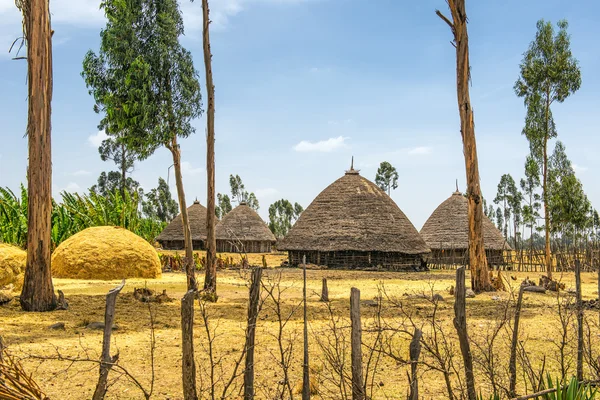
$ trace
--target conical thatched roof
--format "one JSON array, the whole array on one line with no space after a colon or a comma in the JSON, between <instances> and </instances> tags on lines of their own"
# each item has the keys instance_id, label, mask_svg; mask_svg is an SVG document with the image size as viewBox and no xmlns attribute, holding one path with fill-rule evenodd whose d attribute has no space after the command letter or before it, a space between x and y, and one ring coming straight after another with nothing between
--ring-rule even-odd
<instances>
[{"instance_id":1,"label":"conical thatched roof","mask_svg":"<svg viewBox=\"0 0 600 400\"><path fill-rule=\"evenodd\" d=\"M280 250L355 251L367 251L398 252L406 254L425 254L431 251L410 221L389 196L376 185L358 174L358 171L351 169L320 193L302 214L279 246Z\"/></svg>"},{"instance_id":2,"label":"conical thatched roof","mask_svg":"<svg viewBox=\"0 0 600 400\"><path fill-rule=\"evenodd\" d=\"M187 208L191 232L192 236L192 240L206 240L207 235L206 230L206 223L207 209L196 200L191 206ZM172 222L167 225L157 238L158 241L184 240L183 224L181 214L174 218Z\"/></svg>"},{"instance_id":3,"label":"conical thatched roof","mask_svg":"<svg viewBox=\"0 0 600 400\"><path fill-rule=\"evenodd\" d=\"M233 238L240 240L265 241L274 242L277 240L266 224L256 212L243 201L242 203L225 215L216 227L216 239L223 240L229 240Z\"/></svg>"},{"instance_id":4,"label":"conical thatched roof","mask_svg":"<svg viewBox=\"0 0 600 400\"><path fill-rule=\"evenodd\" d=\"M423 238L432 249L448 249L452 248L459 249L468 249L468 209L467 200L463 194L456 190L448 199L439 205L422 227L420 233ZM488 217L484 215L483 219L484 239L484 245L486 249L491 250L511 249L502 234L496 227Z\"/></svg>"}]
</instances>

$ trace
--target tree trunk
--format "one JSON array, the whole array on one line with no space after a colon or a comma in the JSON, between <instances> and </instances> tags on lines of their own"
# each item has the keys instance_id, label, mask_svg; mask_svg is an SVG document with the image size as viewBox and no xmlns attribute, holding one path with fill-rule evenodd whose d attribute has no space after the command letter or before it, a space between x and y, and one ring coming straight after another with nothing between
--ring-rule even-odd
<instances>
[{"instance_id":1,"label":"tree trunk","mask_svg":"<svg viewBox=\"0 0 600 400\"><path fill-rule=\"evenodd\" d=\"M255 344L256 322L258 317L259 309L262 268L258 267L252 271L250 291L249 292L249 301L247 323L246 342L245 347L246 351L246 355L244 375L244 400L253 400L255 395L254 380L254 362Z\"/></svg>"},{"instance_id":2,"label":"tree trunk","mask_svg":"<svg viewBox=\"0 0 600 400\"><path fill-rule=\"evenodd\" d=\"M125 281L124 279L120 285L110 290L106 296L105 315L105 323L103 336L101 360L99 378L93 395L92 400L100 400L104 399L108 386L108 374L113 365L118 359L118 353L114 356L111 357L110 352L110 344L115 314L116 298L125 285Z\"/></svg>"},{"instance_id":3,"label":"tree trunk","mask_svg":"<svg viewBox=\"0 0 600 400\"><path fill-rule=\"evenodd\" d=\"M467 23L467 17L465 7L465 0L449 0L448 2L454 23L452 23L438 11L435 12L451 27L455 38L457 71L457 95L458 105L461 122L461 131L466 170L468 210L469 230L469 261L471 272L471 285L474 292L493 290L490 282L486 255L484 246L483 231L483 210L477 154L473 115L470 101L469 88L470 74Z\"/></svg>"},{"instance_id":4,"label":"tree trunk","mask_svg":"<svg viewBox=\"0 0 600 400\"><path fill-rule=\"evenodd\" d=\"M516 360L518 341L518 332L519 328L520 316L522 305L524 286L520 286L518 297L516 305L511 345L509 361L509 396L512 398L516 397L516 379L517 375L516 364Z\"/></svg>"},{"instance_id":5,"label":"tree trunk","mask_svg":"<svg viewBox=\"0 0 600 400\"><path fill-rule=\"evenodd\" d=\"M198 400L196 385L196 368L194 354L193 331L194 309L194 299L196 294L196 290L188 290L181 301L181 319L182 341L182 372L183 394L185 400Z\"/></svg>"},{"instance_id":6,"label":"tree trunk","mask_svg":"<svg viewBox=\"0 0 600 400\"><path fill-rule=\"evenodd\" d=\"M419 400L418 387L418 378L417 376L418 362L421 351L421 342L422 332L419 328L415 328L414 334L409 346L409 354L411 366L410 385L410 390L408 400Z\"/></svg>"},{"instance_id":7,"label":"tree trunk","mask_svg":"<svg viewBox=\"0 0 600 400\"><path fill-rule=\"evenodd\" d=\"M29 164L27 173L28 183L28 213L27 258L23 287L20 297L20 303L23 311L50 311L56 308L56 297L54 293L51 272L51 215L52 209L51 186L52 171L51 160L51 105L53 85L52 76L52 49L49 4L49 0L30 0L22 3L27 46L28 80L28 123L27 127Z\"/></svg>"},{"instance_id":8,"label":"tree trunk","mask_svg":"<svg viewBox=\"0 0 600 400\"><path fill-rule=\"evenodd\" d=\"M210 48L209 27L210 22L208 0L202 0L203 18L203 46L206 80L206 84L208 97L207 116L207 215L206 224L207 222L207 242L206 269L204 285L204 290L216 294L216 248L215 225L215 152L214 148L215 142L214 119L215 110L214 95L214 88L211 62L212 56Z\"/></svg>"},{"instance_id":9,"label":"tree trunk","mask_svg":"<svg viewBox=\"0 0 600 400\"><path fill-rule=\"evenodd\" d=\"M327 278L322 278L322 291L320 299L320 301L325 302L329 302L328 289Z\"/></svg>"},{"instance_id":10,"label":"tree trunk","mask_svg":"<svg viewBox=\"0 0 600 400\"><path fill-rule=\"evenodd\" d=\"M184 238L185 256L184 265L187 277L187 290L196 290L195 269L193 255L193 247L191 237L191 230L188 217L186 202L182 178L181 167L181 155L178 143L177 142L177 137L173 135L171 143L168 147L172 154L173 158L175 176L180 210L182 219Z\"/></svg>"},{"instance_id":11,"label":"tree trunk","mask_svg":"<svg viewBox=\"0 0 600 400\"><path fill-rule=\"evenodd\" d=\"M125 197L126 183L126 152L126 148L124 144L121 144L121 154L122 158L121 163L121 195L124 199Z\"/></svg>"},{"instance_id":12,"label":"tree trunk","mask_svg":"<svg viewBox=\"0 0 600 400\"><path fill-rule=\"evenodd\" d=\"M309 400L311 392L310 388L309 356L308 339L307 305L306 284L306 257L304 254L303 259L303 326L303 335L304 333L303 342L303 355L304 359L303 366L303 375L302 396L302 400ZM324 283L326 286L326 281L324 277Z\"/></svg>"},{"instance_id":13,"label":"tree trunk","mask_svg":"<svg viewBox=\"0 0 600 400\"><path fill-rule=\"evenodd\" d=\"M360 291L356 288L351 288L350 306L351 322L351 361L352 383L352 400L365 400L366 398L363 376L362 365L362 331L360 309Z\"/></svg>"},{"instance_id":14,"label":"tree trunk","mask_svg":"<svg viewBox=\"0 0 600 400\"><path fill-rule=\"evenodd\" d=\"M466 298L465 275L465 271L464 267L459 267L456 272L456 278L455 301L454 308L455 316L453 322L458 335L460 347L464 365L465 371L468 400L476 400L475 382L472 356L467 329L466 316Z\"/></svg>"},{"instance_id":15,"label":"tree trunk","mask_svg":"<svg viewBox=\"0 0 600 400\"><path fill-rule=\"evenodd\" d=\"M583 381L583 368L584 346L584 332L583 328L584 320L582 298L581 275L581 264L579 259L575 259L576 294L577 322L577 332L578 336L577 345L577 362L576 366L577 378L579 382Z\"/></svg>"}]
</instances>

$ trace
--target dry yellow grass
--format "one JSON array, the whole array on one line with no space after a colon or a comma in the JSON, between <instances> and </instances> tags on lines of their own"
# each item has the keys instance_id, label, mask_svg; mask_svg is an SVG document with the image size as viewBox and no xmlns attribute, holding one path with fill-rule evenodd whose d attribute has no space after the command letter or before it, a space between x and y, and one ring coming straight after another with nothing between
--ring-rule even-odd
<instances>
[{"instance_id":1,"label":"dry yellow grass","mask_svg":"<svg viewBox=\"0 0 600 400\"><path fill-rule=\"evenodd\" d=\"M454 338L452 323L453 301L445 289L454 283L454 274L451 270L426 273L397 273L323 270L309 270L308 275L308 315L310 322L310 352L313 374L320 393L327 393L326 370L316 339L326 338L328 319L327 308L318 301L322 277L328 277L331 305L335 314L343 318L342 325L348 326L350 287L360 288L362 301L373 300L378 294L378 286L383 284L387 293L401 300L404 308L418 320L429 316L431 309L426 299L407 295L433 291L447 298L440 306L438 317L448 335ZM101 349L102 333L82 328L89 322L103 320L105 293L119 281L54 279L55 288L63 290L70 304L70 310L47 313L22 313L15 301L0 309L0 332L13 352L22 355L54 355L57 348L63 355L83 356L82 347L91 349L91 357L97 357ZM133 289L144 285L159 291L166 289L168 294L179 300L185 292L185 274L167 273L159 280L130 279L117 300L116 321L119 327L113 334L113 352L119 351L119 362L146 385L150 381L149 332L148 305L136 301L132 295ZM248 291L245 275L233 270L219 271L218 282L219 302L208 306L212 327L216 329L216 357L223 357L222 366L228 376L233 360L243 346ZM156 315L156 399L181 399L181 347L179 301L151 306ZM522 338L536 368L545 354L549 371L557 374L556 348L551 340L558 337L555 311L557 298L550 294L525 294L522 318ZM98 372L96 365L85 363L70 365L66 362L26 359L25 366L32 372L43 389L54 399L82 399L91 398ZM256 374L258 397L265 400L283 378L275 359L277 344L273 337L277 324L270 302L266 300L260 315L257 329ZM502 300L492 300L494 295L506 300L510 293L482 294L467 300L468 322L472 339L483 344L485 333L501 309ZM404 399L407 391L406 368L384 357L378 367L374 398ZM287 288L283 295L286 310L301 301L302 285L302 271L290 268L264 271L265 282L281 274L281 286ZM295 343L291 379L294 388L302 378L302 313L299 309L286 328L286 332L291 333ZM207 342L203 325L196 305L195 338L199 386L206 388L208 379ZM430 370L421 377L421 398L426 399L446 399L442 376ZM122 377L109 389L108 399L141 399L141 394ZM364 341L370 343L373 339L367 328L371 325L376 308L364 304L363 309ZM595 297L596 277L591 274L583 274L584 299ZM401 321L400 308L386 305L383 317L393 325ZM403 339L395 342L400 355L408 358L407 341ZM484 394L489 391L478 366L477 379ZM49 325L63 321L67 328L63 331L48 330ZM568 289L574 285L572 276L562 276ZM516 286L526 274L512 274L518 277L517 281L507 280ZM506 343L503 338L498 345L505 349ZM505 363L508 356L504 354L501 362Z\"/></svg>"},{"instance_id":2,"label":"dry yellow grass","mask_svg":"<svg viewBox=\"0 0 600 400\"><path fill-rule=\"evenodd\" d=\"M265 256L268 267L279 267L282 263L284 261L288 259L287 252L274 252L269 254L257 253L247 253L248 261L249 265L254 266L262 266L262 260L264 254ZM224 259L231 259L235 263L240 262L241 258L240 253L217 253L217 257ZM183 257L186 253L182 250L159 250L159 253L170 254L178 254ZM195 251L201 258L206 256L206 251Z\"/></svg>"},{"instance_id":3,"label":"dry yellow grass","mask_svg":"<svg viewBox=\"0 0 600 400\"><path fill-rule=\"evenodd\" d=\"M72 236L60 244L52 254L52 275L59 278L88 279L102 279L106 280L130 278L157 278L161 276L161 266L155 249L145 240L126 229L114 226L101 226L88 228Z\"/></svg>"},{"instance_id":4,"label":"dry yellow grass","mask_svg":"<svg viewBox=\"0 0 600 400\"><path fill-rule=\"evenodd\" d=\"M8 244L0 243L0 288L13 283L17 289L21 287L23 280L23 276L27 259L27 253L23 250L17 247Z\"/></svg>"}]
</instances>

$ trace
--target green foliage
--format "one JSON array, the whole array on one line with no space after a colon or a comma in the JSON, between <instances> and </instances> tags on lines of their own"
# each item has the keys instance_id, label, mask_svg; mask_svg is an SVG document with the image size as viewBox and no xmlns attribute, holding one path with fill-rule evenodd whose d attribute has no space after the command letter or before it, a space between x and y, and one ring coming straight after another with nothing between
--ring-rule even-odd
<instances>
[{"instance_id":1,"label":"green foliage","mask_svg":"<svg viewBox=\"0 0 600 400\"><path fill-rule=\"evenodd\" d=\"M88 227L112 225L126 228L153 244L156 236L164 229L165 223L154 219L143 218L139 210L139 202L138 194L126 192L124 197L118 190L103 196L92 191L85 195L62 192L62 204L52 200L51 231L52 249L72 235ZM22 185L20 198L7 188L0 188L0 240L24 248L27 244L27 191Z\"/></svg>"},{"instance_id":2,"label":"green foliage","mask_svg":"<svg viewBox=\"0 0 600 400\"><path fill-rule=\"evenodd\" d=\"M142 201L142 210L145 216L149 218L164 222L169 222L176 217L179 211L178 203L172 198L170 190L166 182L163 178L159 177L158 180L158 186L145 195L146 199Z\"/></svg>"},{"instance_id":3,"label":"green foliage","mask_svg":"<svg viewBox=\"0 0 600 400\"><path fill-rule=\"evenodd\" d=\"M251 193L245 190L245 187L239 175L230 175L230 187L233 201L235 201L239 203L244 202L250 207L256 211L258 211L259 207L259 203L254 193Z\"/></svg>"},{"instance_id":4,"label":"green foliage","mask_svg":"<svg viewBox=\"0 0 600 400\"><path fill-rule=\"evenodd\" d=\"M541 197L537 192L537 190L540 186L540 177L539 166L531 154L527 156L525 164L525 178L520 180L520 186L527 203L523 205L522 214L523 212L523 221L524 225L532 230L537 225L537 220L541 218L540 214L541 204Z\"/></svg>"},{"instance_id":5,"label":"green foliage","mask_svg":"<svg viewBox=\"0 0 600 400\"><path fill-rule=\"evenodd\" d=\"M90 190L100 195L105 196L117 190L123 194L126 192L132 194L138 191L139 183L130 177L126 177L125 181L123 181L121 173L116 171L109 171L108 173L102 172L98 178L97 184L92 186Z\"/></svg>"},{"instance_id":6,"label":"green foliage","mask_svg":"<svg viewBox=\"0 0 600 400\"><path fill-rule=\"evenodd\" d=\"M169 146L175 136L186 137L195 132L190 121L201 114L201 98L198 74L193 65L191 54L180 45L179 37L184 34L182 17L176 0L105 0L100 3L107 17L106 27L101 32L100 54L89 51L84 58L82 75L95 101L94 111L104 114L99 127L109 136L115 137L140 159L145 159L161 146Z\"/></svg>"},{"instance_id":7,"label":"green foliage","mask_svg":"<svg viewBox=\"0 0 600 400\"><path fill-rule=\"evenodd\" d=\"M280 238L285 237L295 222L303 211L302 205L295 203L293 206L287 199L280 199L269 206L269 228L276 237Z\"/></svg>"},{"instance_id":8,"label":"green foliage","mask_svg":"<svg viewBox=\"0 0 600 400\"><path fill-rule=\"evenodd\" d=\"M502 210L504 224L503 231L505 237L508 238L509 234L508 229L508 225L512 217L514 230L513 234L516 236L518 232L518 227L521 221L521 212L522 194L518 189L513 178L510 174L503 174L497 188L497 194L493 202L502 206L501 212Z\"/></svg>"},{"instance_id":9,"label":"green foliage","mask_svg":"<svg viewBox=\"0 0 600 400\"><path fill-rule=\"evenodd\" d=\"M220 219L222 218L228 213L232 210L232 207L230 199L228 195L219 193L217 195L217 204L215 208L215 212L217 217Z\"/></svg>"},{"instance_id":10,"label":"green foliage","mask_svg":"<svg viewBox=\"0 0 600 400\"><path fill-rule=\"evenodd\" d=\"M554 383L549 373L547 376L547 381L548 389L558 388L556 392L548 394L543 397L546 400L591 400L596 398L597 390L588 384L581 383L573 376L567 385L561 386L558 377Z\"/></svg>"},{"instance_id":11,"label":"green foliage","mask_svg":"<svg viewBox=\"0 0 600 400\"><path fill-rule=\"evenodd\" d=\"M548 206L550 210L551 224L551 228L552 232L560 232L569 234L573 234L586 228L588 223L590 222L591 204L584 192L582 184L576 176L570 160L567 158L565 147L559 140L549 161L548 192Z\"/></svg>"},{"instance_id":12,"label":"green foliage","mask_svg":"<svg viewBox=\"0 0 600 400\"><path fill-rule=\"evenodd\" d=\"M383 190L390 195L391 190L394 189L395 190L398 186L397 182L398 180L398 174L396 168L392 166L389 162L385 161L380 163L380 165L377 171L375 179L375 183Z\"/></svg>"}]
</instances>

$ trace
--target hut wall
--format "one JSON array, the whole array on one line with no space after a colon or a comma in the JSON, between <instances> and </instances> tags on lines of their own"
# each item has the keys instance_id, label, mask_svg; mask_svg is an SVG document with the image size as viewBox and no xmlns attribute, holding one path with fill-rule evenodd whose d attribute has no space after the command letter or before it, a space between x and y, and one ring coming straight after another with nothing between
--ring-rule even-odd
<instances>
[{"instance_id":1,"label":"hut wall","mask_svg":"<svg viewBox=\"0 0 600 400\"><path fill-rule=\"evenodd\" d=\"M158 242L164 250L184 250L185 248L183 240L162 240ZM194 250L203 250L205 249L204 245L204 241L200 240L193 240L192 245Z\"/></svg>"},{"instance_id":2,"label":"hut wall","mask_svg":"<svg viewBox=\"0 0 600 400\"><path fill-rule=\"evenodd\" d=\"M418 270L426 267L422 255L410 255L402 253L392 252L385 252L337 251L326 252L316 251L288 251L290 265L301 265L304 255L308 264L325 265L329 268L346 269L382 269L395 271L408 270Z\"/></svg>"},{"instance_id":3,"label":"hut wall","mask_svg":"<svg viewBox=\"0 0 600 400\"><path fill-rule=\"evenodd\" d=\"M437 249L433 248L431 254L428 260L428 265L435 268L437 266L466 265L469 263L469 257L467 249L458 249L454 248L446 249ZM489 267L490 266L505 266L506 262L503 250L493 250L487 249L486 254Z\"/></svg>"},{"instance_id":4,"label":"hut wall","mask_svg":"<svg viewBox=\"0 0 600 400\"><path fill-rule=\"evenodd\" d=\"M238 242L227 240L217 240L217 252L223 252L236 253L240 252L255 253L271 253L271 241L238 241Z\"/></svg>"}]
</instances>

